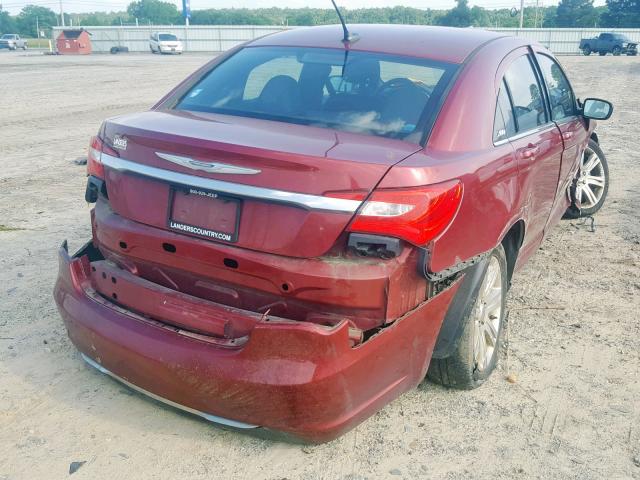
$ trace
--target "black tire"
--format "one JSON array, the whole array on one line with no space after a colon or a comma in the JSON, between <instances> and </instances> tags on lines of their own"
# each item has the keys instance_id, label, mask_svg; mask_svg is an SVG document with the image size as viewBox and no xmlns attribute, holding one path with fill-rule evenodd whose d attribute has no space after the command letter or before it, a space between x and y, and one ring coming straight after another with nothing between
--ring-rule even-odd
<instances>
[{"instance_id":1,"label":"black tire","mask_svg":"<svg viewBox=\"0 0 640 480\"><path fill-rule=\"evenodd\" d=\"M593 215L601 209L605 202L608 192L610 180L609 174L608 163L604 153L596 141L590 138L588 145L589 150L590 149L599 157L605 179L604 186L602 190L602 194L598 202L593 207L578 209L574 203L569 207L565 213L564 218L574 219ZM575 195L575 186L572 189L572 195Z\"/></svg>"},{"instance_id":2,"label":"black tire","mask_svg":"<svg viewBox=\"0 0 640 480\"><path fill-rule=\"evenodd\" d=\"M497 365L502 343L502 333L504 329L506 310L506 295L508 287L506 255L503 246L499 245L491 254L486 263L481 290L485 280L491 259L495 258L500 266L502 291L499 325L495 347L490 360L484 370L480 371L475 360L474 348L475 314L477 310L479 291L463 316L463 331L452 354L445 358L431 360L427 374L427 378L433 382L450 388L463 389L467 390L477 388L487 380Z\"/></svg>"},{"instance_id":3,"label":"black tire","mask_svg":"<svg viewBox=\"0 0 640 480\"><path fill-rule=\"evenodd\" d=\"M617 46L615 46L612 51L612 54L615 56L620 56L622 49L621 51L621 47Z\"/></svg>"},{"instance_id":4,"label":"black tire","mask_svg":"<svg viewBox=\"0 0 640 480\"><path fill-rule=\"evenodd\" d=\"M583 55L587 56L591 55L592 51L589 45L586 45L582 50Z\"/></svg>"},{"instance_id":5,"label":"black tire","mask_svg":"<svg viewBox=\"0 0 640 480\"><path fill-rule=\"evenodd\" d=\"M599 52L598 52L600 56L604 56L608 53L607 52L601 51Z\"/></svg>"}]
</instances>

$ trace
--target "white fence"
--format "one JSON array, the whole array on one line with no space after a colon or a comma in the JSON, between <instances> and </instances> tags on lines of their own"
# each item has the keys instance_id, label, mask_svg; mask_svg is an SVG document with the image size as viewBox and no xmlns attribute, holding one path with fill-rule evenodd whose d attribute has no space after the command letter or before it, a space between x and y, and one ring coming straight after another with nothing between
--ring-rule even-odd
<instances>
[{"instance_id":1,"label":"white fence","mask_svg":"<svg viewBox=\"0 0 640 480\"><path fill-rule=\"evenodd\" d=\"M502 32L536 41L547 47L554 53L560 55L580 54L579 46L580 40L584 38L592 38L597 36L603 32L612 32L624 34L631 40L640 44L640 29L599 29L595 28L583 29L562 29L558 28L550 29L539 29L529 28L525 29L503 28L493 28L489 30L498 32Z\"/></svg>"},{"instance_id":2,"label":"white fence","mask_svg":"<svg viewBox=\"0 0 640 480\"><path fill-rule=\"evenodd\" d=\"M109 52L112 47L117 46L128 47L131 52L149 52L149 37L152 32L160 31L174 34L183 41L186 52L221 52L243 42L271 33L283 30L288 27L276 26L204 26L198 25L189 27L181 26L133 26L83 27L91 33L92 48L94 52ZM491 30L532 39L544 45L556 54L563 55L580 53L578 48L580 39L594 37L604 31L612 31L624 34L631 39L640 43L640 29L536 29L492 28ZM52 36L54 40L63 29L62 27L53 27Z\"/></svg>"},{"instance_id":3,"label":"white fence","mask_svg":"<svg viewBox=\"0 0 640 480\"><path fill-rule=\"evenodd\" d=\"M113 46L127 47L130 52L149 52L149 38L152 32L162 32L174 34L183 41L185 51L196 52L222 52L249 40L282 30L286 27L274 26L198 26L86 26L82 27L90 33L93 52L109 52ZM53 27L51 37L55 40L63 29L62 27Z\"/></svg>"}]
</instances>

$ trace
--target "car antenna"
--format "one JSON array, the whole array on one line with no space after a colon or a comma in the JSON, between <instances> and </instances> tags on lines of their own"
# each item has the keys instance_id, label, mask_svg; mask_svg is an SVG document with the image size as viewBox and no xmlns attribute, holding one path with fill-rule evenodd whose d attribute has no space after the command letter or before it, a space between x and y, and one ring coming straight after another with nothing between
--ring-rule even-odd
<instances>
[{"instance_id":1,"label":"car antenna","mask_svg":"<svg viewBox=\"0 0 640 480\"><path fill-rule=\"evenodd\" d=\"M343 36L342 42L346 44L356 41L358 38L358 34L351 34L348 29L345 22L343 17L338 7L335 2L335 0L331 0L332 3L341 23L344 35Z\"/></svg>"}]
</instances>

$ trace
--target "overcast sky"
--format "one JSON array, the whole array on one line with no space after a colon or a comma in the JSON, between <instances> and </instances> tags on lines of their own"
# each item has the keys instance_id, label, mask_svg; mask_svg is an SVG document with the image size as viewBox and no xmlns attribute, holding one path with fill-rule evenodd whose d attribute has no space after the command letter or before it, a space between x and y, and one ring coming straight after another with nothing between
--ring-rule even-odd
<instances>
[{"instance_id":1,"label":"overcast sky","mask_svg":"<svg viewBox=\"0 0 640 480\"><path fill-rule=\"evenodd\" d=\"M191 10L211 8L255 8L276 6L293 8L308 7L331 8L330 0L191 0ZM409 6L419 8L446 9L455 5L455 0L433 0L429 1L419 0L337 0L338 5L348 8L377 7L385 7L397 5ZM124 0L62 0L64 11L69 12L78 12L124 10L130 1ZM25 4L34 4L46 6L57 12L59 11L59 0L0 0L0 4L12 14L17 14ZM519 6L519 0L470 0L469 4L490 8L510 8L514 6ZM541 5L552 5L557 4L559 0L539 0ZM525 0L525 5L536 5L535 0ZM605 0L596 0L594 4L599 5L605 4ZM181 0L172 1L181 9Z\"/></svg>"}]
</instances>

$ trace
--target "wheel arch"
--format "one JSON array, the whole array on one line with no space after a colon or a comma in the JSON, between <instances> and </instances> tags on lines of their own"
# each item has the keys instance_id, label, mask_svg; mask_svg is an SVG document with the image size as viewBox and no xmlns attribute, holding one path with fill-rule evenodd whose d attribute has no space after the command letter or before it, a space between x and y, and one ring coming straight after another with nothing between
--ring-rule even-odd
<instances>
[{"instance_id":1,"label":"wheel arch","mask_svg":"<svg viewBox=\"0 0 640 480\"><path fill-rule=\"evenodd\" d=\"M472 307L487 267L488 255L482 255L478 261L463 271L464 275L462 282L447 311L435 344L432 356L434 358L446 358L455 350L462 332L462 321L464 317ZM510 285L519 252L523 242L525 231L525 221L519 218L507 231L498 244L504 248L507 264L507 285Z\"/></svg>"},{"instance_id":2,"label":"wheel arch","mask_svg":"<svg viewBox=\"0 0 640 480\"><path fill-rule=\"evenodd\" d=\"M519 219L511 226L500 242L503 246L507 260L507 279L509 285L515 268L518 255L523 242L525 231L525 220Z\"/></svg>"}]
</instances>

